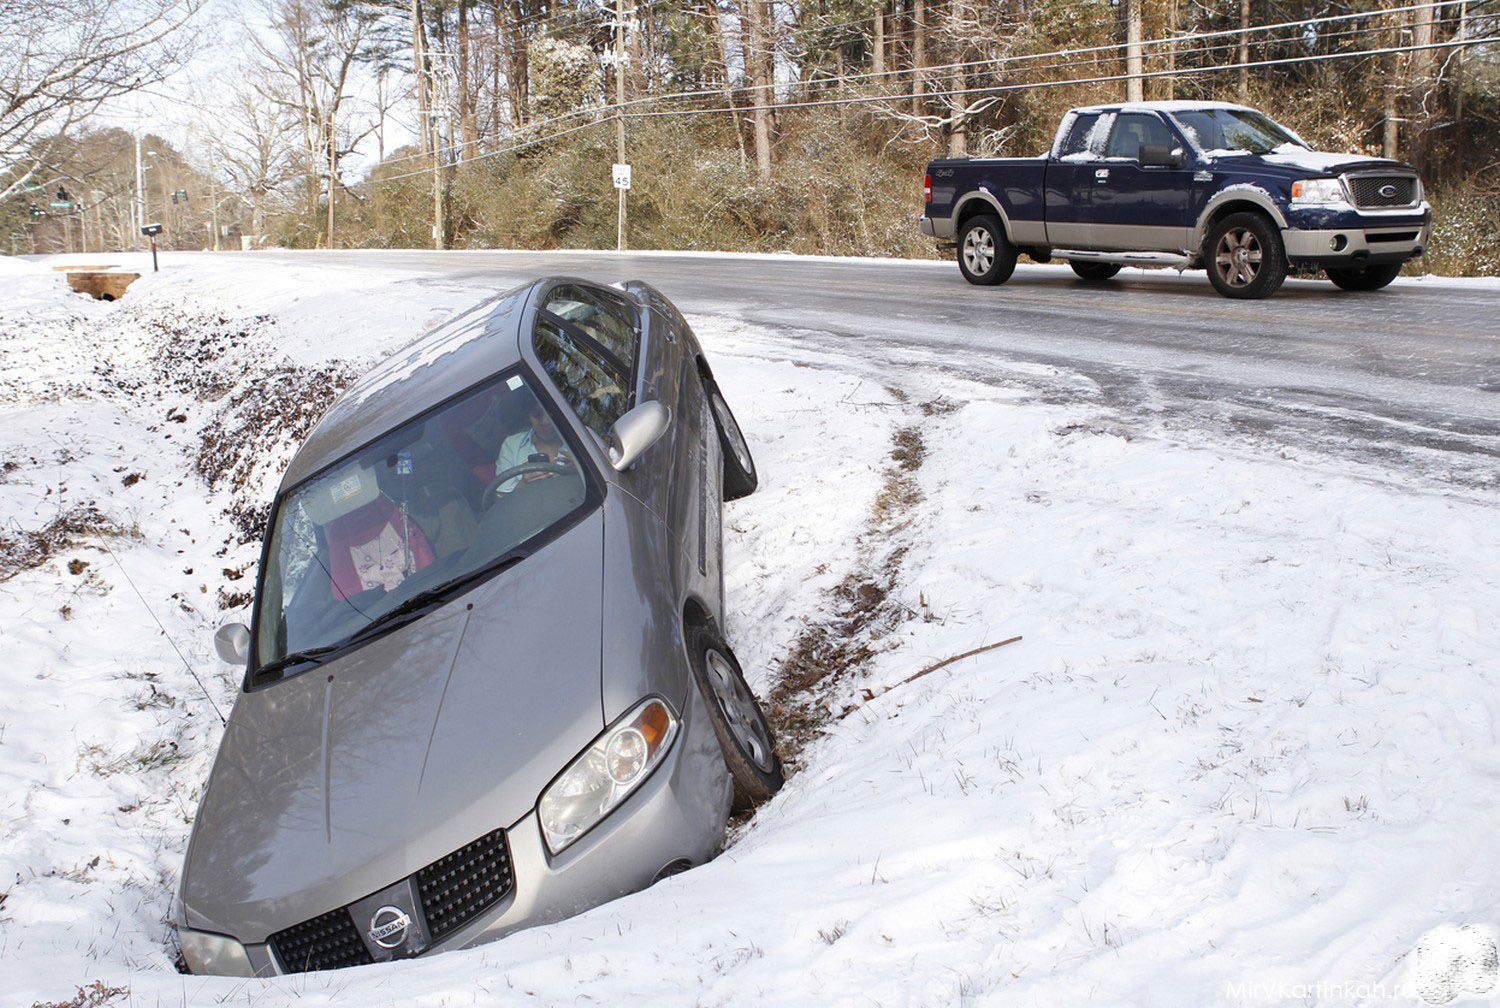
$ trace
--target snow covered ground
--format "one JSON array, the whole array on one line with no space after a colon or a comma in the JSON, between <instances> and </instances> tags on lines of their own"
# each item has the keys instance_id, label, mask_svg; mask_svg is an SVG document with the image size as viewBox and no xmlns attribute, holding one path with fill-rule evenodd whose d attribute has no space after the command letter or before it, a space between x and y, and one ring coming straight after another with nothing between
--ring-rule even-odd
<instances>
[{"instance_id":1,"label":"snow covered ground","mask_svg":"<svg viewBox=\"0 0 1500 1008\"><path fill-rule=\"evenodd\" d=\"M881 378L857 360L727 316L693 316L760 463L762 490L725 513L730 635L757 690L828 716L783 792L754 816L719 860L588 914L467 952L334 973L252 981L178 976L166 916L194 807L235 691L234 675L211 655L212 627L241 611L257 555L236 524L270 496L292 444L266 427L259 405L290 390L325 402L331 386L489 291L393 270L264 268L245 258L182 257L111 306L74 296L46 265L0 260L0 839L0 1003L64 1002L86 983L122 989L112 1005L536 1004L1139 1005L1411 1003L1411 949L1437 924L1497 923L1500 813L1500 506L1495 497L1310 454L1123 433L1098 407L1041 402L1017 387L968 384L920 366ZM848 658L809 696L786 696L784 678L810 639ZM944 659L1016 636L1023 639L912 678Z\"/></svg>"}]
</instances>

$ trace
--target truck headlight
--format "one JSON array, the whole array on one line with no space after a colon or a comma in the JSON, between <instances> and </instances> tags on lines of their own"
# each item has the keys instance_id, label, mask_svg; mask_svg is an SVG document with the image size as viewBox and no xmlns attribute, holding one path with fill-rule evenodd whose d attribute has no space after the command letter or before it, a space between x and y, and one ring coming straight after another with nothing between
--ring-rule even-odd
<instances>
[{"instance_id":1,"label":"truck headlight","mask_svg":"<svg viewBox=\"0 0 1500 1008\"><path fill-rule=\"evenodd\" d=\"M646 779L665 756L678 729L678 720L663 700L651 698L638 705L607 729L548 786L538 802L538 815L547 846L556 855L599 822Z\"/></svg>"},{"instance_id":2,"label":"truck headlight","mask_svg":"<svg viewBox=\"0 0 1500 1008\"><path fill-rule=\"evenodd\" d=\"M178 936L184 961L192 974L244 977L251 977L255 974L244 946L239 942L227 936L179 928Z\"/></svg>"},{"instance_id":3,"label":"truck headlight","mask_svg":"<svg viewBox=\"0 0 1500 1008\"><path fill-rule=\"evenodd\" d=\"M1342 184L1338 178L1296 180L1291 186L1292 202L1298 204L1341 204L1347 202Z\"/></svg>"}]
</instances>

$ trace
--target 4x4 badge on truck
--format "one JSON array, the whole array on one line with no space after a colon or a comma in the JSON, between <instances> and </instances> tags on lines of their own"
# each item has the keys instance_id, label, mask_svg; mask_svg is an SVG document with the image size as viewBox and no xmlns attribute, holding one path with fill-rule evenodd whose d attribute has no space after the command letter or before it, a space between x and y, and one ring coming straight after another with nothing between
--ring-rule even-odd
<instances>
[{"instance_id":1,"label":"4x4 badge on truck","mask_svg":"<svg viewBox=\"0 0 1500 1008\"><path fill-rule=\"evenodd\" d=\"M410 916L398 907L387 905L377 910L371 919L368 935L379 946L386 949L395 949L405 941L411 922Z\"/></svg>"}]
</instances>

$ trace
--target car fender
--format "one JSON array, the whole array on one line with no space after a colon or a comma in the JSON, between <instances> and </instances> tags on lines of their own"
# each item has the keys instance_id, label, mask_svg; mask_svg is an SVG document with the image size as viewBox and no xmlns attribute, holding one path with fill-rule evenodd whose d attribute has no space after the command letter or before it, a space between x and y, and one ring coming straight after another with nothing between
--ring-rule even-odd
<instances>
[{"instance_id":1,"label":"car fender","mask_svg":"<svg viewBox=\"0 0 1500 1008\"><path fill-rule=\"evenodd\" d=\"M1008 213L998 200L987 189L981 188L965 194L955 205L951 215L954 240L958 238L958 225L966 206L977 200L988 205L1000 219L1004 228L1007 240L1014 241L1013 229Z\"/></svg>"},{"instance_id":2,"label":"car fender","mask_svg":"<svg viewBox=\"0 0 1500 1008\"><path fill-rule=\"evenodd\" d=\"M1208 223L1219 209L1229 202L1245 202L1252 203L1269 215L1279 229L1287 229L1289 225L1284 214L1268 190L1260 186L1249 183L1235 183L1222 188L1210 198L1197 218L1192 235L1192 249L1200 248L1208 230Z\"/></svg>"}]
</instances>

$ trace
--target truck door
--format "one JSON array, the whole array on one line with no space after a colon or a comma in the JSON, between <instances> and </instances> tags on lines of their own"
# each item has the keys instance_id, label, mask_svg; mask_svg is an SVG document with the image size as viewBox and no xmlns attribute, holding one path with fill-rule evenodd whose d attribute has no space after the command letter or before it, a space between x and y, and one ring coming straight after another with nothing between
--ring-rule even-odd
<instances>
[{"instance_id":1,"label":"truck door","mask_svg":"<svg viewBox=\"0 0 1500 1008\"><path fill-rule=\"evenodd\" d=\"M1060 131L1061 138L1046 165L1044 193L1047 240L1053 248L1090 249L1090 207L1093 197L1094 173L1099 164L1111 113L1075 112Z\"/></svg>"},{"instance_id":2,"label":"truck door","mask_svg":"<svg viewBox=\"0 0 1500 1008\"><path fill-rule=\"evenodd\" d=\"M1141 165L1140 149L1147 144L1187 150L1187 145L1158 114L1147 112L1123 112L1115 117L1097 174L1091 207L1091 247L1110 250L1153 251L1185 251L1191 224L1188 220L1192 170L1185 165L1177 168Z\"/></svg>"}]
</instances>

